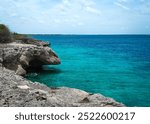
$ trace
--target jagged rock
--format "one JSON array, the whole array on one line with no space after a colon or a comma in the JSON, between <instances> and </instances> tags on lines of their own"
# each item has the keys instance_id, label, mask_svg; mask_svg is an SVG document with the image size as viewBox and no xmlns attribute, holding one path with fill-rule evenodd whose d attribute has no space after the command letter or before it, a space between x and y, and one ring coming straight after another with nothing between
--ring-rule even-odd
<instances>
[{"instance_id":1,"label":"jagged rock","mask_svg":"<svg viewBox=\"0 0 150 124\"><path fill-rule=\"evenodd\" d=\"M0 68L0 106L12 107L49 107L47 106L54 107L82 107L80 106L87 107L85 106L92 107L100 107L107 106L111 107L115 106L116 107L121 106L119 107L124 106L123 104L119 103L114 100L110 98L105 97L100 94L90 94L86 92L81 90L63 87L59 88L49 88L46 86L42 84L36 82L36 83L31 82L20 76L15 74L15 72L9 70L4 68Z\"/></svg>"},{"instance_id":2,"label":"jagged rock","mask_svg":"<svg viewBox=\"0 0 150 124\"><path fill-rule=\"evenodd\" d=\"M39 67L43 65L54 64L60 64L60 60L53 50L49 47L45 46L40 46L29 44L24 44L18 43L12 42L14 43L4 44L0 44L1 53L0 54L0 63L5 67L9 69L14 70L17 74L21 75L25 75L27 70L29 67L32 68Z\"/></svg>"},{"instance_id":3,"label":"jagged rock","mask_svg":"<svg viewBox=\"0 0 150 124\"><path fill-rule=\"evenodd\" d=\"M23 68L21 65L18 65L16 72L16 74L21 75L25 75L26 74L26 70L24 69Z\"/></svg>"},{"instance_id":4,"label":"jagged rock","mask_svg":"<svg viewBox=\"0 0 150 124\"><path fill-rule=\"evenodd\" d=\"M3 49L0 48L0 67L2 67L3 59Z\"/></svg>"}]
</instances>

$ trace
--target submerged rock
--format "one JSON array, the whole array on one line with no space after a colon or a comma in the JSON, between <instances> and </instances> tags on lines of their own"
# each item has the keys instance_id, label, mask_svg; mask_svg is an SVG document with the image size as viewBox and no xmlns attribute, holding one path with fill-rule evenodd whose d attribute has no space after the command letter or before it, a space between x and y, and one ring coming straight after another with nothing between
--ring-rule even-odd
<instances>
[{"instance_id":1,"label":"submerged rock","mask_svg":"<svg viewBox=\"0 0 150 124\"><path fill-rule=\"evenodd\" d=\"M49 107L47 106L54 107L82 107L80 106L87 107L85 106L94 107L103 107L107 106L111 107L112 106L119 107L124 106L123 104L119 103L114 100L110 98L105 97L100 94L90 94L86 92L81 90L64 87L58 88L50 88L42 84L36 82L34 83L20 76L15 74L15 72L9 70L4 68L0 68L0 106L13 107L11 106L18 107Z\"/></svg>"}]
</instances>

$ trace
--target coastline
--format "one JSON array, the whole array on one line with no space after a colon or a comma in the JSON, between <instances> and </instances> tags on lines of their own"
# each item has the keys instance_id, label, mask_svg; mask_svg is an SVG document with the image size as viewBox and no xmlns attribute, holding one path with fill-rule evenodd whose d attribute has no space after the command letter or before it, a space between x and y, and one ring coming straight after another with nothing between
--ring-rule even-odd
<instances>
[{"instance_id":1,"label":"coastline","mask_svg":"<svg viewBox=\"0 0 150 124\"><path fill-rule=\"evenodd\" d=\"M111 98L108 98L100 94L92 94L78 89L68 88L67 87L53 88L48 87L43 84L36 82L32 82L26 79L21 76L15 74L15 72L4 68L0 68L0 106L3 107L124 107L124 105L120 103L117 102Z\"/></svg>"},{"instance_id":2,"label":"coastline","mask_svg":"<svg viewBox=\"0 0 150 124\"><path fill-rule=\"evenodd\" d=\"M0 106L3 107L9 107L13 106L18 107L26 107L30 106L35 107L44 107L49 106L54 107L82 107L80 106L89 107L121 107L125 106L121 103L116 102L116 101L111 98L108 98L100 94L94 94L88 93L84 91L76 89L64 87L56 88L51 88L44 85L40 83L35 83L28 80L22 77L23 74L24 76L27 72L28 68L37 68L43 65L48 64L60 64L60 60L54 51L50 48L48 44L42 41L38 41L33 39L28 38L26 39L15 40L15 42L8 43L6 44L4 43L0 44L0 80ZM33 62L37 62L34 65Z\"/></svg>"}]
</instances>

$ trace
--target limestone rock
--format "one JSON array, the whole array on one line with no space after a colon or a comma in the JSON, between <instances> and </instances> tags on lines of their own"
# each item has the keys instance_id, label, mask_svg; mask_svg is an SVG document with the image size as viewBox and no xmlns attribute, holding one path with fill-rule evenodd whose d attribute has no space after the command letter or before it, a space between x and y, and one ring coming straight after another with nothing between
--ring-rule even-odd
<instances>
[{"instance_id":1,"label":"limestone rock","mask_svg":"<svg viewBox=\"0 0 150 124\"><path fill-rule=\"evenodd\" d=\"M20 76L15 74L15 72L9 70L4 68L0 68L0 106L3 107L52 107L103 107L107 106L112 107L119 107L124 106L123 104L119 103L114 100L110 98L104 97L103 95L99 94L90 94L86 92L81 90L64 87L58 88L50 88L42 84L36 83L31 82Z\"/></svg>"},{"instance_id":2,"label":"limestone rock","mask_svg":"<svg viewBox=\"0 0 150 124\"><path fill-rule=\"evenodd\" d=\"M56 54L50 47L46 46L40 46L29 44L25 44L17 43L13 42L13 43L4 44L0 44L0 48L1 52L0 53L0 61L1 65L2 65L8 69L13 70L18 74L21 75L25 75L27 70L29 67L32 68L39 67L43 65L56 64L60 64L60 60Z\"/></svg>"}]
</instances>

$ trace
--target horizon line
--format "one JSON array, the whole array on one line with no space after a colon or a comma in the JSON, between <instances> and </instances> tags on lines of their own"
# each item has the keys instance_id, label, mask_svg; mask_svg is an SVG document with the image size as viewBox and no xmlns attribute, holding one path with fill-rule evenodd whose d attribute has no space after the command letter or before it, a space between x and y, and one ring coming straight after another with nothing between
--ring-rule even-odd
<instances>
[{"instance_id":1,"label":"horizon line","mask_svg":"<svg viewBox=\"0 0 150 124\"><path fill-rule=\"evenodd\" d=\"M26 33L20 33L18 34L31 35L150 35L150 34L57 34L45 33L46 34L42 33L28 33L30 34Z\"/></svg>"}]
</instances>

